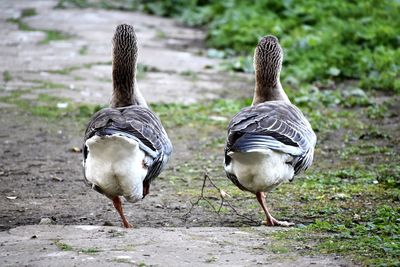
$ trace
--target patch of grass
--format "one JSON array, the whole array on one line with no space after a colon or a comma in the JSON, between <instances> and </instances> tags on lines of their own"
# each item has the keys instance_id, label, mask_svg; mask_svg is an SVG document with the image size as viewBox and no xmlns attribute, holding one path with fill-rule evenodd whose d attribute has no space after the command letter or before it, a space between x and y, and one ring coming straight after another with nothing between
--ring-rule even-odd
<instances>
[{"instance_id":1,"label":"patch of grass","mask_svg":"<svg viewBox=\"0 0 400 267\"><path fill-rule=\"evenodd\" d=\"M3 102L16 105L23 110L29 112L33 115L47 118L51 120L59 119L64 117L68 117L75 120L86 121L90 118L91 115L102 108L102 106L96 105L90 105L76 104L65 98L56 97L45 94L39 94L38 96L37 103L26 100L21 98L22 94L29 93L29 91L19 91L17 92L12 92L9 96L0 97L0 102ZM60 108L56 105L59 103L67 103L67 106L64 108Z\"/></svg>"},{"instance_id":2,"label":"patch of grass","mask_svg":"<svg viewBox=\"0 0 400 267\"><path fill-rule=\"evenodd\" d=\"M23 9L21 13L21 17L23 18L31 16L33 16L37 15L36 9L34 8L25 8L27 9Z\"/></svg>"},{"instance_id":3,"label":"patch of grass","mask_svg":"<svg viewBox=\"0 0 400 267\"><path fill-rule=\"evenodd\" d=\"M75 65L66 67L62 69L56 70L50 70L47 72L52 73L64 75L68 75L72 73L73 71L84 68L89 69L97 65L112 65L112 62L110 61L106 61L108 62L102 62L86 63L82 65ZM80 78L79 76L78 80L82 80L81 76ZM42 83L42 81L38 81L36 82ZM76 76L75 79L77 78Z\"/></svg>"},{"instance_id":4,"label":"patch of grass","mask_svg":"<svg viewBox=\"0 0 400 267\"><path fill-rule=\"evenodd\" d=\"M23 9L19 18L13 18L7 19L7 23L8 22L18 25L19 30L26 31L36 31L30 27L25 23L22 20L23 18L36 15L37 14L35 9L33 8L29 8L27 9Z\"/></svg>"},{"instance_id":5,"label":"patch of grass","mask_svg":"<svg viewBox=\"0 0 400 267\"><path fill-rule=\"evenodd\" d=\"M46 38L40 41L39 44L43 45L48 44L53 41L66 40L72 37L71 36L71 35L58 30L39 30L45 32L46 34Z\"/></svg>"},{"instance_id":6,"label":"patch of grass","mask_svg":"<svg viewBox=\"0 0 400 267\"><path fill-rule=\"evenodd\" d=\"M79 250L81 253L90 254L95 254L102 251L103 250L98 249L100 248L94 247L90 247L88 248L83 248Z\"/></svg>"},{"instance_id":7,"label":"patch of grass","mask_svg":"<svg viewBox=\"0 0 400 267\"><path fill-rule=\"evenodd\" d=\"M71 72L80 68L79 66L69 66L71 67L67 67L62 69L57 70L53 70L47 71L50 73L65 75L67 75L71 74Z\"/></svg>"},{"instance_id":8,"label":"patch of grass","mask_svg":"<svg viewBox=\"0 0 400 267\"><path fill-rule=\"evenodd\" d=\"M61 250L64 251L71 251L73 250L72 246L69 245L60 241L61 240L54 240L53 243L55 245Z\"/></svg>"},{"instance_id":9,"label":"patch of grass","mask_svg":"<svg viewBox=\"0 0 400 267\"><path fill-rule=\"evenodd\" d=\"M7 19L7 22L12 23L17 25L19 30L24 31L34 31L36 30L32 28L25 23L19 18L10 18L12 19Z\"/></svg>"},{"instance_id":10,"label":"patch of grass","mask_svg":"<svg viewBox=\"0 0 400 267\"><path fill-rule=\"evenodd\" d=\"M363 218L364 222L345 222L342 224L338 224L327 221L317 221L308 227L310 230L320 232L330 232L334 234L325 239L325 240L318 244L317 248L319 253L334 253L349 254L355 259L363 262L367 265L380 266L397 266L400 262L398 256L400 252L400 229L399 224L400 212L400 208L384 205L377 208L375 212L372 212Z\"/></svg>"},{"instance_id":11,"label":"patch of grass","mask_svg":"<svg viewBox=\"0 0 400 267\"><path fill-rule=\"evenodd\" d=\"M218 258L215 256L211 256L209 257L204 261L207 263L211 263L216 262Z\"/></svg>"},{"instance_id":12,"label":"patch of grass","mask_svg":"<svg viewBox=\"0 0 400 267\"><path fill-rule=\"evenodd\" d=\"M8 82L12 80L13 78L10 72L8 71L3 71L3 80L6 82Z\"/></svg>"},{"instance_id":13,"label":"patch of grass","mask_svg":"<svg viewBox=\"0 0 400 267\"><path fill-rule=\"evenodd\" d=\"M82 46L79 50L79 54L82 55L86 55L88 52L88 47L89 46L86 45Z\"/></svg>"},{"instance_id":14,"label":"patch of grass","mask_svg":"<svg viewBox=\"0 0 400 267\"><path fill-rule=\"evenodd\" d=\"M190 71L184 71L180 73L183 76L189 77L192 81L194 81L198 80L198 74L196 72Z\"/></svg>"},{"instance_id":15,"label":"patch of grass","mask_svg":"<svg viewBox=\"0 0 400 267\"><path fill-rule=\"evenodd\" d=\"M270 245L269 248L274 254L285 254L291 251L290 250L285 244L278 244L274 243Z\"/></svg>"},{"instance_id":16,"label":"patch of grass","mask_svg":"<svg viewBox=\"0 0 400 267\"><path fill-rule=\"evenodd\" d=\"M56 4L56 8L66 8L70 7L87 8L100 8L104 9L123 10L127 11L130 10L137 10L138 6L137 1L125 0L119 0L115 1L103 0L94 1L86 0L59 0L57 6Z\"/></svg>"},{"instance_id":17,"label":"patch of grass","mask_svg":"<svg viewBox=\"0 0 400 267\"><path fill-rule=\"evenodd\" d=\"M229 119L242 108L249 105L251 103L251 99L239 100L220 99L222 100L215 100L205 104L195 104L191 105L175 104L152 104L151 107L169 127L188 125L198 125L200 126L205 124L212 125L217 125L226 127L227 121L223 120L210 120L210 116L214 115L223 118Z\"/></svg>"},{"instance_id":18,"label":"patch of grass","mask_svg":"<svg viewBox=\"0 0 400 267\"><path fill-rule=\"evenodd\" d=\"M47 44L51 42L52 41L65 40L71 38L71 35L57 30L37 29L30 27L30 26L21 20L24 18L30 16L36 15L36 10L32 8L29 9L24 9L21 14L22 15L18 18L13 18L7 19L7 23L8 22L18 25L19 30L24 31L40 31L45 33L46 34L46 38L40 41L39 44Z\"/></svg>"},{"instance_id":19,"label":"patch of grass","mask_svg":"<svg viewBox=\"0 0 400 267\"><path fill-rule=\"evenodd\" d=\"M131 259L119 258L114 258L112 261L116 263L127 263L129 264L130 263L131 265L132 261Z\"/></svg>"},{"instance_id":20,"label":"patch of grass","mask_svg":"<svg viewBox=\"0 0 400 267\"><path fill-rule=\"evenodd\" d=\"M66 88L66 85L58 83L55 83L51 81L43 80L38 80L40 81L36 81L40 84L36 86L35 85L34 89L53 89Z\"/></svg>"},{"instance_id":21,"label":"patch of grass","mask_svg":"<svg viewBox=\"0 0 400 267\"><path fill-rule=\"evenodd\" d=\"M167 35L164 31L160 30L157 30L156 35L157 38L162 39L166 39Z\"/></svg>"},{"instance_id":22,"label":"patch of grass","mask_svg":"<svg viewBox=\"0 0 400 267\"><path fill-rule=\"evenodd\" d=\"M367 166L363 164L348 168L342 168L336 171L313 170L307 175L307 179L283 185L271 193L276 202L277 217L285 216L308 224L299 228L273 234L276 238L282 242L295 239L297 244L290 243L289 250L299 249L308 254L338 254L345 255L359 263L371 266L395 266L399 264L400 242L400 210L399 205L400 185L399 171L395 163L379 163L381 164ZM289 200L294 205L291 207L284 207L280 205L283 197ZM396 156L390 160L396 163L400 158ZM306 245L313 242L312 246Z\"/></svg>"}]
</instances>

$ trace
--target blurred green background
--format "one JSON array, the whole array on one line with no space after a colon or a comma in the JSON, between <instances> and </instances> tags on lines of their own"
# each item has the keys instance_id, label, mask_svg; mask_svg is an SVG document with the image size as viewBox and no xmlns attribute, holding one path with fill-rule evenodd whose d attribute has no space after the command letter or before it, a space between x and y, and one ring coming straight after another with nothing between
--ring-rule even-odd
<instances>
[{"instance_id":1,"label":"blurred green background","mask_svg":"<svg viewBox=\"0 0 400 267\"><path fill-rule=\"evenodd\" d=\"M252 72L252 51L261 37L268 34L277 35L285 51L284 69L282 76L283 83L289 83L297 87L304 84L317 81L328 86L334 81L356 81L361 88L400 92L399 66L400 52L399 48L400 40L400 2L395 0L374 0L352 1L332 0L328 1L308 0L227 0L223 1L211 0L174 0L170 1L144 0L96 1L84 0L64 0L59 3L60 8L67 4L79 7L99 7L141 11L161 16L174 17L188 26L204 27L207 32L207 45L211 48L208 56L231 58L226 67L238 71Z\"/></svg>"}]
</instances>

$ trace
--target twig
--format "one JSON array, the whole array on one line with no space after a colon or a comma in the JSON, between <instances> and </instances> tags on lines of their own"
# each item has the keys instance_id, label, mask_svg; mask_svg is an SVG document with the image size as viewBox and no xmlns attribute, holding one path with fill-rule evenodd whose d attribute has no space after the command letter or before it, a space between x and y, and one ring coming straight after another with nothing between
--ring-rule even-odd
<instances>
[{"instance_id":1,"label":"twig","mask_svg":"<svg viewBox=\"0 0 400 267\"><path fill-rule=\"evenodd\" d=\"M198 206L200 201L202 200L206 201L206 202L214 211L220 218L220 212L224 204L228 205L233 212L239 217L243 218L253 223L259 224L259 221L257 221L248 216L244 215L237 211L237 210L225 197L226 195L230 196L226 192L219 188L213 181L209 175L207 169L204 174L203 182L200 195L198 198L195 202L191 202L191 206L189 210L186 214L183 215L184 220L187 220L188 217L191 213L195 206ZM220 197L221 201L217 210L214 205L204 196L204 191L206 187L206 185L207 179L211 185L219 192Z\"/></svg>"}]
</instances>

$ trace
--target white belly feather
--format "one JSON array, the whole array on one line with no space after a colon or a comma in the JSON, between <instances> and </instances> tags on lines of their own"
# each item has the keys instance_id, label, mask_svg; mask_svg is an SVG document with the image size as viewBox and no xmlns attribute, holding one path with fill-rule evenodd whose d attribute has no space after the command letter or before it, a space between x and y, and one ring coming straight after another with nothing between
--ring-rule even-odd
<instances>
[{"instance_id":1,"label":"white belly feather","mask_svg":"<svg viewBox=\"0 0 400 267\"><path fill-rule=\"evenodd\" d=\"M129 202L135 202L143 198L143 181L147 173L147 169L143 167L143 160L145 156L144 152L139 148L139 144L134 140L123 136L115 135L101 137L95 136L85 141L89 151L85 166L85 173L87 180L101 188L105 195L111 198L118 196L124 196Z\"/></svg>"},{"instance_id":2,"label":"white belly feather","mask_svg":"<svg viewBox=\"0 0 400 267\"><path fill-rule=\"evenodd\" d=\"M269 149L255 150L251 152L231 152L227 154L233 159L228 166L224 166L226 171L235 175L240 183L246 188L254 193L259 192L268 192L283 182L289 181L294 175L294 170L292 166L285 163L291 160L291 156L285 153L277 152Z\"/></svg>"}]
</instances>

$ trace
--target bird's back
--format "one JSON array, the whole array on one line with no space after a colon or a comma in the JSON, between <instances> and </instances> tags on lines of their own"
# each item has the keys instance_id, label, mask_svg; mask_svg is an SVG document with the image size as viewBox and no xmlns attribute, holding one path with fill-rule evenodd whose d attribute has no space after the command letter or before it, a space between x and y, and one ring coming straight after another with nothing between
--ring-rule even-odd
<instances>
[{"instance_id":1,"label":"bird's back","mask_svg":"<svg viewBox=\"0 0 400 267\"><path fill-rule=\"evenodd\" d=\"M316 137L309 123L300 110L293 105L285 101L268 101L260 104L242 109L231 121L228 127L228 133L225 151L225 169L229 178L236 184L240 183L239 187L244 190L255 191L248 187L257 187L253 183L265 183L258 188L272 188L282 182L292 179L294 175L299 173L310 166L312 162L314 148L316 141ZM263 182L256 182L261 179Z\"/></svg>"},{"instance_id":2,"label":"bird's back","mask_svg":"<svg viewBox=\"0 0 400 267\"><path fill-rule=\"evenodd\" d=\"M122 108L106 108L94 114L90 121L86 130L83 147L85 174L87 180L100 192L110 197L118 195L122 195L129 200L135 202L143 197L143 184L151 182L162 170L165 166L172 151L172 145L166 133L159 120L152 111L145 107L135 105Z\"/></svg>"}]
</instances>

